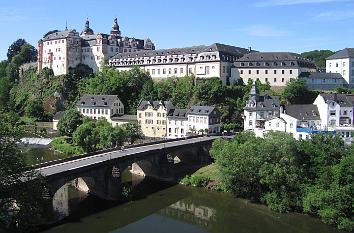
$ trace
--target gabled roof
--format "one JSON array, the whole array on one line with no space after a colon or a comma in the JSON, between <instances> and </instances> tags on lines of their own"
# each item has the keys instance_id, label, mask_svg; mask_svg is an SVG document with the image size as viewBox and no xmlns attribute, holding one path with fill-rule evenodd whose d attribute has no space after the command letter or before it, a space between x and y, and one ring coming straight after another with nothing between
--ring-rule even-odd
<instances>
[{"instance_id":1,"label":"gabled roof","mask_svg":"<svg viewBox=\"0 0 354 233\"><path fill-rule=\"evenodd\" d=\"M192 54L196 54L204 52L213 52L217 51L220 52L234 55L238 56L242 56L243 54L248 53L248 49L218 43L214 43L214 44L208 46L204 45L188 47L180 48L165 49L146 51L141 51L126 53L121 53L117 54L110 59L114 59L129 58L143 57L147 57L162 56L171 55Z\"/></svg>"},{"instance_id":2,"label":"gabled roof","mask_svg":"<svg viewBox=\"0 0 354 233\"><path fill-rule=\"evenodd\" d=\"M327 60L339 59L348 58L354 58L354 48L346 48L344 49L339 51L327 58Z\"/></svg>"},{"instance_id":3,"label":"gabled roof","mask_svg":"<svg viewBox=\"0 0 354 233\"><path fill-rule=\"evenodd\" d=\"M280 105L280 101L279 96L275 96L263 95L264 96L259 96L257 101L255 103L253 102L252 104L255 104L255 106L250 106L250 105L252 101L252 100L247 101L246 106L244 109L249 110L259 110L263 111L270 110L279 110Z\"/></svg>"},{"instance_id":4,"label":"gabled roof","mask_svg":"<svg viewBox=\"0 0 354 233\"><path fill-rule=\"evenodd\" d=\"M176 118L187 119L187 114L186 116L188 109L174 109L174 111L171 111L168 115L169 118Z\"/></svg>"},{"instance_id":5,"label":"gabled roof","mask_svg":"<svg viewBox=\"0 0 354 233\"><path fill-rule=\"evenodd\" d=\"M286 114L295 118L301 121L304 120L321 120L317 106L318 105L308 104L297 104L293 105L289 105L285 106L285 114Z\"/></svg>"},{"instance_id":6,"label":"gabled roof","mask_svg":"<svg viewBox=\"0 0 354 233\"><path fill-rule=\"evenodd\" d=\"M342 107L353 107L354 105L354 94L330 94L324 93L319 95L322 96L325 102L327 103L331 101L335 101L337 103Z\"/></svg>"},{"instance_id":7,"label":"gabled roof","mask_svg":"<svg viewBox=\"0 0 354 233\"><path fill-rule=\"evenodd\" d=\"M316 64L307 59L302 57L298 54L289 52L251 52L236 60L235 65L238 68L243 68L250 67L255 68L259 67L260 68L281 67L285 68L286 67L305 67L316 68Z\"/></svg>"},{"instance_id":8,"label":"gabled roof","mask_svg":"<svg viewBox=\"0 0 354 233\"><path fill-rule=\"evenodd\" d=\"M141 101L138 107L138 110L140 110L144 111L148 106L152 106L154 109L158 109L161 106L165 107L166 109L167 114L169 114L171 110L174 110L175 108L171 101Z\"/></svg>"},{"instance_id":9,"label":"gabled roof","mask_svg":"<svg viewBox=\"0 0 354 233\"><path fill-rule=\"evenodd\" d=\"M82 107L103 107L110 108L113 104L115 101L119 100L119 97L116 95L94 95L84 94L80 99L77 104L77 106Z\"/></svg>"},{"instance_id":10,"label":"gabled roof","mask_svg":"<svg viewBox=\"0 0 354 233\"><path fill-rule=\"evenodd\" d=\"M214 106L208 106L194 105L196 106L193 106L187 111L187 115L199 115L208 116L212 114L214 110L217 110L217 114L220 114L219 110Z\"/></svg>"}]
</instances>

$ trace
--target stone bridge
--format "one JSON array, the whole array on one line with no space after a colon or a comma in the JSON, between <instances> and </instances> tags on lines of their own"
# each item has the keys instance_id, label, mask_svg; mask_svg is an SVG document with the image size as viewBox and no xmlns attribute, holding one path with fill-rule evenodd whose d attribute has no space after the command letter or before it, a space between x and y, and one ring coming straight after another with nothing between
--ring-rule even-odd
<instances>
[{"instance_id":1,"label":"stone bridge","mask_svg":"<svg viewBox=\"0 0 354 233\"><path fill-rule=\"evenodd\" d=\"M188 164L200 165L210 162L209 150L212 143L217 137L199 137L187 139L163 142L158 142L154 144L144 145L132 148L111 150L107 152L100 152L89 155L74 157L61 161L47 163L36 168L37 171L47 178L50 197L53 198L57 191L62 187L69 182L73 182L76 187L100 198L110 200L120 200L122 193L122 178L121 174L128 168L134 174L142 176L147 176L159 179L165 179L173 177L174 173L174 168L179 161L181 165Z\"/></svg>"}]
</instances>

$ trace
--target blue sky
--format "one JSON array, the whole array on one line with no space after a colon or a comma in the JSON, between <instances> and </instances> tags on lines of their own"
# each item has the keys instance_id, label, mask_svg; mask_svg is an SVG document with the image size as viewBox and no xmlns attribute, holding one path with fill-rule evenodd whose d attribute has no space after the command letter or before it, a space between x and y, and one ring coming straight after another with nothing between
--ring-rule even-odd
<instances>
[{"instance_id":1,"label":"blue sky","mask_svg":"<svg viewBox=\"0 0 354 233\"><path fill-rule=\"evenodd\" d=\"M326 49L337 50L347 47L354 47L354 0L217 0L136 0L132 1L112 0L99 1L95 0L37 0L25 1L1 0L0 11L0 60L6 59L7 48L15 39L22 38L36 46L37 42L46 32L56 29L64 29L66 20L69 28L74 28L81 31L84 25L85 19L89 18L92 29L96 32L108 33L116 16L123 35L139 38L151 37L157 48L168 48L207 44L218 42L243 47L249 47L262 51L285 51L300 52L317 49Z\"/></svg>"}]
</instances>

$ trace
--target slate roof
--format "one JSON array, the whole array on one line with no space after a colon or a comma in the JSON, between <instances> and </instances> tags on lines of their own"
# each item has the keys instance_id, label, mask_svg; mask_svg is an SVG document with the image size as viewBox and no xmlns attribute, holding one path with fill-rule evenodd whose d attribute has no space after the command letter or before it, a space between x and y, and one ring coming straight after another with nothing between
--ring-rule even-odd
<instances>
[{"instance_id":1,"label":"slate roof","mask_svg":"<svg viewBox=\"0 0 354 233\"><path fill-rule=\"evenodd\" d=\"M346 48L344 49L339 51L332 55L327 58L327 60L339 59L348 58L354 58L354 48Z\"/></svg>"},{"instance_id":2,"label":"slate roof","mask_svg":"<svg viewBox=\"0 0 354 233\"><path fill-rule=\"evenodd\" d=\"M138 110L144 111L149 105L153 106L154 109L158 109L159 107L159 106L163 105L166 109L167 114L170 114L171 110L174 110L175 108L171 101L141 101L138 107Z\"/></svg>"},{"instance_id":3,"label":"slate roof","mask_svg":"<svg viewBox=\"0 0 354 233\"><path fill-rule=\"evenodd\" d=\"M116 115L111 116L111 120L114 121L137 121L137 115L124 115L114 114Z\"/></svg>"},{"instance_id":4,"label":"slate roof","mask_svg":"<svg viewBox=\"0 0 354 233\"><path fill-rule=\"evenodd\" d=\"M307 77L310 79L343 79L342 75L338 73L329 73L319 72L315 72L317 73L312 73Z\"/></svg>"},{"instance_id":5,"label":"slate roof","mask_svg":"<svg viewBox=\"0 0 354 233\"><path fill-rule=\"evenodd\" d=\"M63 111L59 111L58 113L57 111L53 117L53 120L60 120L63 116L65 112Z\"/></svg>"},{"instance_id":6,"label":"slate roof","mask_svg":"<svg viewBox=\"0 0 354 233\"><path fill-rule=\"evenodd\" d=\"M334 101L338 103L341 107L353 107L354 105L354 94L329 94L323 93L325 94L319 94L325 99L323 100L327 103L330 101Z\"/></svg>"},{"instance_id":7,"label":"slate roof","mask_svg":"<svg viewBox=\"0 0 354 233\"><path fill-rule=\"evenodd\" d=\"M214 44L208 46L204 45L188 47L180 48L163 49L157 50L145 51L141 51L133 52L129 53L117 54L110 59L114 59L129 58L144 57L149 57L160 56L173 55L194 54L198 54L204 52L214 52L216 51L224 53L238 56L242 56L247 53L248 53L248 49L218 43L214 43Z\"/></svg>"},{"instance_id":8,"label":"slate roof","mask_svg":"<svg viewBox=\"0 0 354 233\"><path fill-rule=\"evenodd\" d=\"M187 111L187 115L198 115L207 116L211 115L211 113L215 110L217 110L217 114L220 114L219 110L214 106L210 106L194 105Z\"/></svg>"},{"instance_id":9,"label":"slate roof","mask_svg":"<svg viewBox=\"0 0 354 233\"><path fill-rule=\"evenodd\" d=\"M265 110L263 111L271 110L275 110L273 109L279 110L280 105L280 101L279 96L274 96L264 95L262 96L258 96L258 100L256 102L256 106L252 107L247 107L247 106L243 109L250 110ZM248 102L249 103L251 100L248 101Z\"/></svg>"},{"instance_id":10,"label":"slate roof","mask_svg":"<svg viewBox=\"0 0 354 233\"><path fill-rule=\"evenodd\" d=\"M74 30L68 30L58 31L56 30L51 33L46 35L45 36L43 39L45 41L49 40L62 39L66 38L70 35L68 34L74 33L78 33Z\"/></svg>"},{"instance_id":11,"label":"slate roof","mask_svg":"<svg viewBox=\"0 0 354 233\"><path fill-rule=\"evenodd\" d=\"M285 106L285 114L289 115L299 120L321 120L317 106L318 105L308 104L298 104L294 105L289 105Z\"/></svg>"},{"instance_id":12,"label":"slate roof","mask_svg":"<svg viewBox=\"0 0 354 233\"><path fill-rule=\"evenodd\" d=\"M188 109L174 109L174 111L171 111L168 115L169 118L187 119L187 114L186 116Z\"/></svg>"},{"instance_id":13,"label":"slate roof","mask_svg":"<svg viewBox=\"0 0 354 233\"><path fill-rule=\"evenodd\" d=\"M247 54L242 57L235 62L235 66L238 68L243 68L250 67L255 68L260 67L264 68L277 67L305 67L316 68L316 64L311 61L302 57L298 54L289 52L253 52L248 54Z\"/></svg>"},{"instance_id":14,"label":"slate roof","mask_svg":"<svg viewBox=\"0 0 354 233\"><path fill-rule=\"evenodd\" d=\"M78 107L102 107L111 108L111 107L116 100L119 100L119 97L116 95L94 95L84 94L80 99L77 104Z\"/></svg>"}]
</instances>

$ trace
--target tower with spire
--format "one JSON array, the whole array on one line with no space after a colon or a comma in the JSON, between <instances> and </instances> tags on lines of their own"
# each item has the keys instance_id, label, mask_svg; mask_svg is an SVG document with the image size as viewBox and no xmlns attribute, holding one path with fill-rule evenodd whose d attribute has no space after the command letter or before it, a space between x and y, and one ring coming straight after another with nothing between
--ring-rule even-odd
<instances>
[{"instance_id":1,"label":"tower with spire","mask_svg":"<svg viewBox=\"0 0 354 233\"><path fill-rule=\"evenodd\" d=\"M85 26L82 32L81 31L81 35L93 35L94 33L94 32L90 27L88 18L87 17L85 24Z\"/></svg>"},{"instance_id":2,"label":"tower with spire","mask_svg":"<svg viewBox=\"0 0 354 233\"><path fill-rule=\"evenodd\" d=\"M119 26L117 20L117 18L115 18L114 21L111 32L110 33L111 36L120 37L121 37L121 34Z\"/></svg>"}]
</instances>

